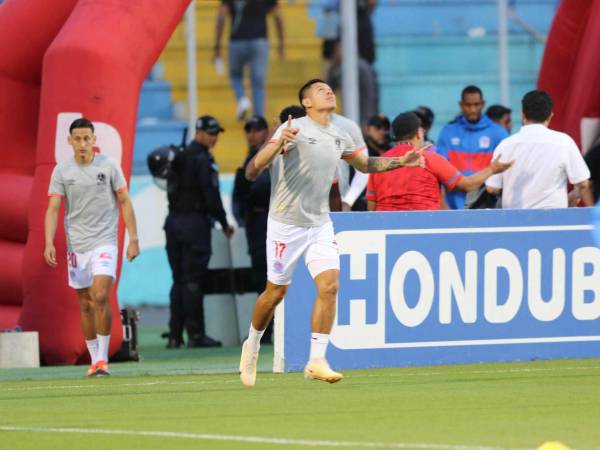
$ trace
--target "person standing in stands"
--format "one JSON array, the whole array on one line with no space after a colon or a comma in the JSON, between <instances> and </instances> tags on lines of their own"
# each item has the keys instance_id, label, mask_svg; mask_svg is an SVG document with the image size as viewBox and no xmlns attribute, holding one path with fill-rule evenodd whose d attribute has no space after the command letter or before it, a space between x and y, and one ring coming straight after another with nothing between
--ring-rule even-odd
<instances>
[{"instance_id":1,"label":"person standing in stands","mask_svg":"<svg viewBox=\"0 0 600 450\"><path fill-rule=\"evenodd\" d=\"M277 50L281 60L285 58L284 35L284 26L280 8L277 0L222 0L217 16L215 41L213 59L215 63L221 60L221 43L226 17L230 16L230 37L228 53L229 59L229 74L231 83L237 102L237 120L243 120L252 106L255 115L264 116L265 91L264 87L267 71L269 52L269 43L267 37L267 15L272 14L274 18L278 37L278 45ZM253 101L253 105L246 95L243 80L244 66L249 66Z\"/></svg>"},{"instance_id":2,"label":"person standing in stands","mask_svg":"<svg viewBox=\"0 0 600 450\"><path fill-rule=\"evenodd\" d=\"M73 147L74 156L57 164L52 173L48 194L49 200L45 218L45 242L44 257L47 264L53 268L57 267L56 252L54 241L61 202L65 199L65 230L67 241L68 283L76 292L79 301L82 329L91 360L87 376L106 376L110 374L108 365L110 334L112 320L109 293L116 278L118 255L118 227L120 206L129 237L126 257L130 262L140 254L135 214L127 189L126 181L119 165L110 158L102 154L96 154L93 149L96 139L92 122L84 117L74 121L69 128L68 143Z\"/></svg>"},{"instance_id":3,"label":"person standing in stands","mask_svg":"<svg viewBox=\"0 0 600 450\"><path fill-rule=\"evenodd\" d=\"M213 221L219 222L226 237L230 238L234 231L228 223L219 192L218 170L213 157L210 152L217 143L219 133L225 131L213 116L204 115L197 119L195 138L188 146L175 157L167 183L167 193L169 205L169 211L164 227L166 234L166 249L173 277L173 283L170 294L170 310L169 333L167 349L179 348L183 343L183 330L186 329L188 337L188 347L210 347L222 345L205 334L203 283L206 275L211 254L211 232Z\"/></svg>"},{"instance_id":4,"label":"person standing in stands","mask_svg":"<svg viewBox=\"0 0 600 450\"><path fill-rule=\"evenodd\" d=\"M507 131L482 113L485 104L481 89L472 85L464 88L461 95L460 107L462 113L455 119L444 127L441 132L437 144L437 151L465 175L470 175L487 167L491 163L494 150L501 141L508 136ZM465 208L466 194L461 191L446 192L446 199L448 206L452 209L461 209Z\"/></svg>"},{"instance_id":5,"label":"person standing in stands","mask_svg":"<svg viewBox=\"0 0 600 450\"><path fill-rule=\"evenodd\" d=\"M488 191L495 194L502 190L502 208L519 209L566 208L569 204L569 197L583 200L584 206L594 206L594 200L589 179L590 172L574 140L568 134L548 129L553 113L553 103L551 97L544 91L535 90L527 93L522 100L522 126L519 132L501 142L493 154L516 160L514 167L506 173L493 176L486 181ZM572 184L574 188L571 194L567 193L567 183Z\"/></svg>"},{"instance_id":6,"label":"person standing in stands","mask_svg":"<svg viewBox=\"0 0 600 450\"><path fill-rule=\"evenodd\" d=\"M498 105L491 105L486 111L486 115L493 121L501 126L506 129L509 134L511 133L513 124L511 114L511 109L508 108L502 105L496 104Z\"/></svg>"}]
</instances>

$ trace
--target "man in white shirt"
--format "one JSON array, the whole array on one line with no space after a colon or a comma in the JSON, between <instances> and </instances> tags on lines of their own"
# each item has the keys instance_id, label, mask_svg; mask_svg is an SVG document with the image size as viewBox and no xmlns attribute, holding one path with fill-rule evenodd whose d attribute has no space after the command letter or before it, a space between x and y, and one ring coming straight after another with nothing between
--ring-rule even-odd
<instances>
[{"instance_id":1,"label":"man in white shirt","mask_svg":"<svg viewBox=\"0 0 600 450\"><path fill-rule=\"evenodd\" d=\"M502 192L502 207L506 209L520 209L531 208L540 209L569 207L569 199L582 200L586 206L593 206L589 170L577 146L571 137L564 133L552 130L548 128L552 115L553 102L551 98L546 92L535 90L526 94L522 100L522 127L518 133L503 140L494 151L494 160L501 155L504 160L515 160L511 170L490 177L486 182L487 190L493 193ZM567 182L573 184L574 188L572 194L567 194Z\"/></svg>"}]
</instances>

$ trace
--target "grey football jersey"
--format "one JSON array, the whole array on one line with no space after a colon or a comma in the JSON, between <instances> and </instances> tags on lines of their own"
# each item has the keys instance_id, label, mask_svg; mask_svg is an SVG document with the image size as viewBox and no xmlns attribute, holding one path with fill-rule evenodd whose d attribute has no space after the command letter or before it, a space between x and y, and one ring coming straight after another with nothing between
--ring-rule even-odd
<instances>
[{"instance_id":1,"label":"grey football jersey","mask_svg":"<svg viewBox=\"0 0 600 450\"><path fill-rule=\"evenodd\" d=\"M64 224L69 251L81 253L90 251L101 245L118 245L117 235L119 212L115 192L126 188L126 181L120 167L115 161L104 155L98 153L90 164L84 165L77 163L74 158L70 158L57 164L52 173L48 195L56 195L66 198Z\"/></svg>"},{"instance_id":2,"label":"grey football jersey","mask_svg":"<svg viewBox=\"0 0 600 450\"><path fill-rule=\"evenodd\" d=\"M271 196L269 214L272 219L284 223L304 227L319 226L329 221L329 194L336 172L337 164L340 158L349 159L354 155L353 141L346 132L332 123L327 126L320 125L307 116L292 121L292 127L300 129L294 141L288 145L286 152L274 159L270 170L271 178ZM270 142L278 140L284 127L288 127L286 122L275 133Z\"/></svg>"}]
</instances>

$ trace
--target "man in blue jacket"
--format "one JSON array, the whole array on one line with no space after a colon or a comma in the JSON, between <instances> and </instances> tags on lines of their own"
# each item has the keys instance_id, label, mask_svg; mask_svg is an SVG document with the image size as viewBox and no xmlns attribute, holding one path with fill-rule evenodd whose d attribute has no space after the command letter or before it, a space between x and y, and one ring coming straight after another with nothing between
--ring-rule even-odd
<instances>
[{"instance_id":1,"label":"man in blue jacket","mask_svg":"<svg viewBox=\"0 0 600 450\"><path fill-rule=\"evenodd\" d=\"M485 104L481 90L476 86L470 85L463 89L459 104L462 112L458 117L444 127L441 132L437 144L437 151L454 165L460 171L465 175L470 175L487 167L491 162L494 150L501 140L508 136L507 131L502 127L481 113ZM446 200L450 209L461 209L465 207L466 193L460 191L446 192Z\"/></svg>"}]
</instances>

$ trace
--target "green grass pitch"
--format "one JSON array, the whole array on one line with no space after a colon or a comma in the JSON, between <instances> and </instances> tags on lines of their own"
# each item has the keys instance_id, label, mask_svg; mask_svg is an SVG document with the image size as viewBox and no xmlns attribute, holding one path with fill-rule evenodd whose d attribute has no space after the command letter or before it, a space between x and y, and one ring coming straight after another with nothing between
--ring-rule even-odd
<instances>
[{"instance_id":1,"label":"green grass pitch","mask_svg":"<svg viewBox=\"0 0 600 450\"><path fill-rule=\"evenodd\" d=\"M446 450L534 449L544 442L558 440L575 449L600 449L600 360L572 360L348 371L343 381L335 385L304 380L301 374L273 374L269 372L272 356L271 347L262 347L257 386L249 390L240 384L236 371L240 348L165 351L156 328L144 328L141 333L143 362L112 364L113 377L100 379L85 379L85 367L44 368L31 370L0 370L0 450L111 449L229 449L250 450L326 448L388 448Z\"/></svg>"}]
</instances>

